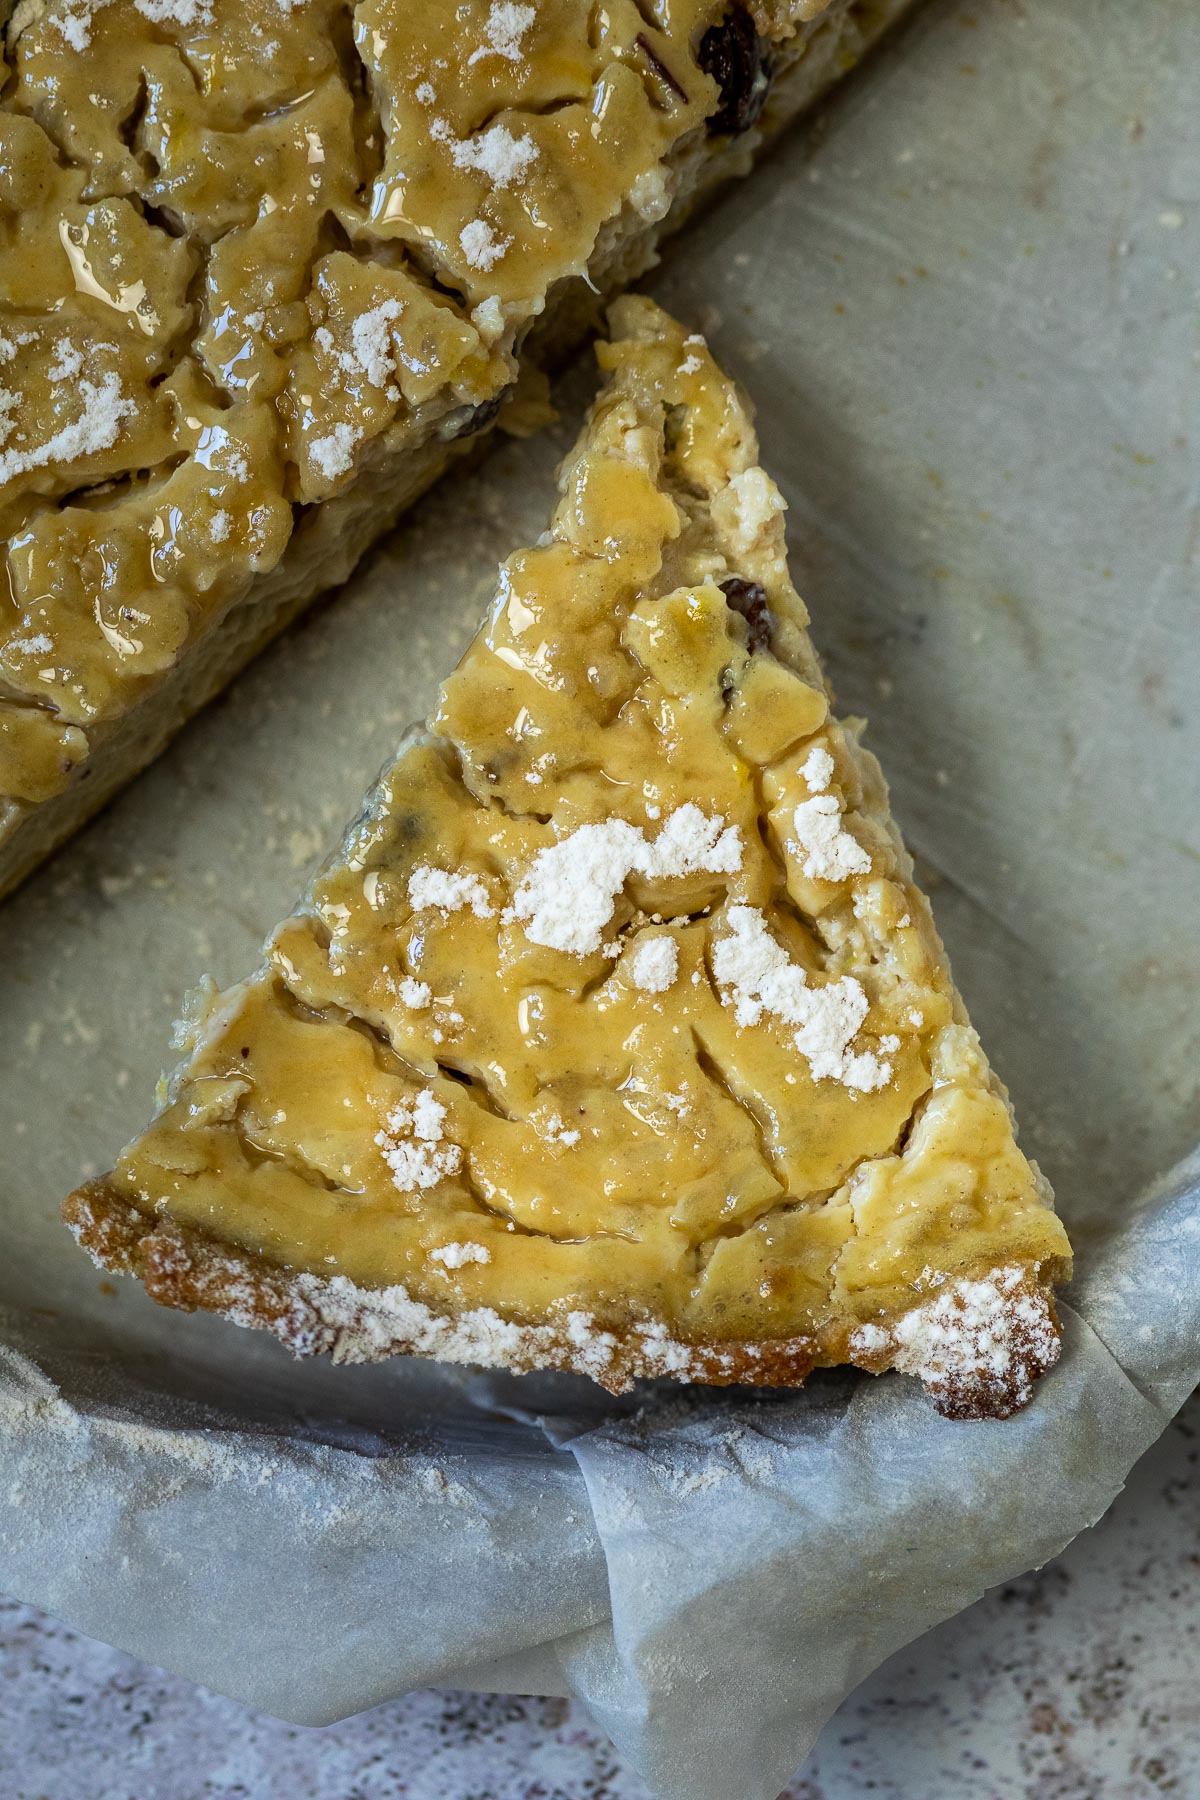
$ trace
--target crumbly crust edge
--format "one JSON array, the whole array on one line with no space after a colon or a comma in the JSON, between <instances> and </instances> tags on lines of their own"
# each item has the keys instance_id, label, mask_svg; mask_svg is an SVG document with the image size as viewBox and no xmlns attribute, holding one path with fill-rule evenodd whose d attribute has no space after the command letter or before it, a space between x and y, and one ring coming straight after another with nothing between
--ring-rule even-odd
<instances>
[{"instance_id":1,"label":"crumbly crust edge","mask_svg":"<svg viewBox=\"0 0 1200 1800\"><path fill-rule=\"evenodd\" d=\"M581 1311L538 1326L509 1321L491 1309L437 1314L400 1287L371 1291L345 1279L275 1268L264 1257L164 1219L150 1218L102 1177L84 1185L64 1202L63 1218L81 1248L105 1271L136 1276L156 1302L177 1310L214 1312L241 1326L269 1330L297 1359L328 1354L335 1363L378 1362L399 1355L420 1355L451 1363L523 1371L552 1369L586 1375L614 1394L627 1393L638 1379L665 1378L714 1386L800 1387L814 1368L851 1365L876 1375L894 1367L918 1376L941 1414L959 1420L1009 1417L1029 1400L1034 1382L1057 1362L1062 1341L1052 1288L1067 1272L1063 1267L1012 1267L933 1286L929 1302L894 1320L865 1327L841 1320L810 1336L730 1343L688 1343L673 1337L661 1321L635 1321L619 1331L603 1328ZM1006 1366L996 1367L997 1317L989 1319L977 1343L967 1329L948 1361L930 1350L925 1332L924 1362L910 1348L922 1319L968 1318L961 1294L980 1286L999 1297Z\"/></svg>"}]
</instances>

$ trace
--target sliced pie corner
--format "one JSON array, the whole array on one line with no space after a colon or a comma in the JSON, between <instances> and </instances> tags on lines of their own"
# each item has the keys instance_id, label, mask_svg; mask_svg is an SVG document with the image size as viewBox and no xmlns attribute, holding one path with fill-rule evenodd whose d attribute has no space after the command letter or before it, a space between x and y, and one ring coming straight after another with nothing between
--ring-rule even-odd
<instances>
[{"instance_id":1,"label":"sliced pie corner","mask_svg":"<svg viewBox=\"0 0 1200 1800\"><path fill-rule=\"evenodd\" d=\"M618 1392L639 1376L794 1386L818 1365L907 1370L954 1416L1007 1415L1059 1353L1052 1288L1070 1272L1070 1249L1044 1181L1016 1146L1009 1107L955 991L932 917L892 820L879 767L831 706L787 566L780 495L760 466L747 406L703 344L645 298L617 303L600 357L607 378L562 476L550 532L506 561L489 618L443 689L430 727L401 751L299 909L272 934L261 969L236 988L201 995L163 1109L108 1175L70 1196L65 1215L78 1240L103 1267L135 1273L157 1301L270 1329L295 1352L355 1361L412 1353L476 1365L579 1370Z\"/></svg>"}]
</instances>

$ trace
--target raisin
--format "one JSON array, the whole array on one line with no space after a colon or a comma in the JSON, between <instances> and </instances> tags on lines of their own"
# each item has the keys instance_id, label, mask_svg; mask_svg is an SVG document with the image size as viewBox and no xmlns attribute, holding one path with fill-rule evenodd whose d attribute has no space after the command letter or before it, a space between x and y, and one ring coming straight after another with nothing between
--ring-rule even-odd
<instances>
[{"instance_id":1,"label":"raisin","mask_svg":"<svg viewBox=\"0 0 1200 1800\"><path fill-rule=\"evenodd\" d=\"M745 618L748 629L748 648L752 654L770 647L774 622L768 604L765 590L759 583L735 576L726 579L718 584L730 608Z\"/></svg>"},{"instance_id":2,"label":"raisin","mask_svg":"<svg viewBox=\"0 0 1200 1800\"><path fill-rule=\"evenodd\" d=\"M770 85L771 73L768 46L759 36L749 12L736 5L723 20L705 33L698 49L698 65L718 84L719 103L716 111L707 118L707 131L710 136L736 135L747 130L757 121L764 107Z\"/></svg>"},{"instance_id":3,"label":"raisin","mask_svg":"<svg viewBox=\"0 0 1200 1800\"><path fill-rule=\"evenodd\" d=\"M453 437L460 438L475 435L488 428L494 421L500 409L504 397L501 393L471 409L453 430Z\"/></svg>"}]
</instances>

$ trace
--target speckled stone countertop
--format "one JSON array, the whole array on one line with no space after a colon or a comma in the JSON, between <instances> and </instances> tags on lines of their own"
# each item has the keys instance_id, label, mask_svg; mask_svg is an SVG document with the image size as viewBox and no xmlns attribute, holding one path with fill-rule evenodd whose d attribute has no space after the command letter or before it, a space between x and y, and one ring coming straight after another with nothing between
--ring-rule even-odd
<instances>
[{"instance_id":1,"label":"speckled stone countertop","mask_svg":"<svg viewBox=\"0 0 1200 1800\"><path fill-rule=\"evenodd\" d=\"M1138 1468L1111 1513L1046 1569L999 1590L891 1660L844 1704L786 1793L786 1800L1120 1800L1200 1796L1200 1398L1197 1394ZM16 1604L0 1604L0 1800L643 1800L646 1791L580 1709L562 1700L422 1692L320 1731L295 1729L159 1673Z\"/></svg>"}]
</instances>

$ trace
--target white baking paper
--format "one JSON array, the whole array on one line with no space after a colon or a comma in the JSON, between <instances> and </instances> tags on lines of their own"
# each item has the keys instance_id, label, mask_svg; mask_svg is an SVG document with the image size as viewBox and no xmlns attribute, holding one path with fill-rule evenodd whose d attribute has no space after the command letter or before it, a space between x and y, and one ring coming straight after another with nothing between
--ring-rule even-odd
<instances>
[{"instance_id":1,"label":"white baking paper","mask_svg":"<svg viewBox=\"0 0 1200 1800\"><path fill-rule=\"evenodd\" d=\"M6 1588L137 1654L289 1719L320 1724L417 1686L476 1685L576 1693L663 1800L772 1800L844 1696L892 1651L999 1583L1049 1558L1101 1514L1194 1384L1200 1367L1200 1159L1193 1159L1085 1262L1066 1321L1066 1353L1031 1405L1013 1420L964 1426L940 1419L915 1383L830 1374L797 1395L650 1388L637 1402L611 1403L571 1378L466 1377L458 1401L473 1405L475 1436L441 1428L455 1401L441 1372L400 1371L405 1420L387 1429L257 1407L230 1412L93 1356L5 1353L0 1372L5 1468L0 1555ZM28 1322L8 1320L8 1335L30 1339ZM387 1399L360 1393L360 1413Z\"/></svg>"},{"instance_id":2,"label":"white baking paper","mask_svg":"<svg viewBox=\"0 0 1200 1800\"><path fill-rule=\"evenodd\" d=\"M1108 1508L1130 1466L1159 1434L1200 1374L1200 1162L1195 1161L1083 1272L1066 1319L1067 1352L1033 1404L1013 1420L963 1429L938 1418L913 1386L831 1377L798 1398L654 1398L638 1416L569 1439L584 1475L607 1562L612 1624L560 1653L567 1681L663 1800L773 1800L844 1697L889 1654L995 1585L1045 1561Z\"/></svg>"},{"instance_id":3,"label":"white baking paper","mask_svg":"<svg viewBox=\"0 0 1200 1800\"><path fill-rule=\"evenodd\" d=\"M223 983L242 974L483 612L497 559L541 530L589 377L568 382L559 432L504 448L435 497L330 606L279 645L0 916L0 1587L134 1653L284 1716L314 1724L434 1682L579 1693L664 1800L773 1797L845 1691L891 1650L999 1581L1046 1558L1100 1513L1200 1372L1200 1251L1195 1167L1198 941L1196 561L1200 492L1196 294L1200 262L1200 13L1165 0L1033 8L930 3L835 100L819 131L797 134L673 250L655 291L708 335L757 398L764 457L788 497L794 561L842 704L865 713L967 999L1080 1249L1062 1362L1023 1414L1003 1424L948 1425L903 1378L820 1377L800 1396L649 1392L618 1403L571 1379L487 1378L410 1362L368 1371L291 1364L277 1346L219 1321L161 1313L133 1284L104 1282L61 1230L58 1201L141 1125L183 991L207 968Z\"/></svg>"}]
</instances>

